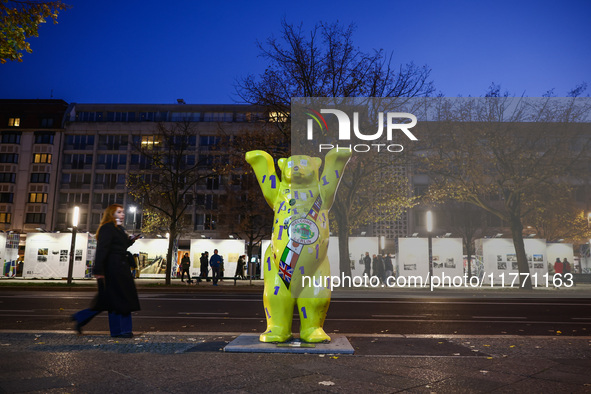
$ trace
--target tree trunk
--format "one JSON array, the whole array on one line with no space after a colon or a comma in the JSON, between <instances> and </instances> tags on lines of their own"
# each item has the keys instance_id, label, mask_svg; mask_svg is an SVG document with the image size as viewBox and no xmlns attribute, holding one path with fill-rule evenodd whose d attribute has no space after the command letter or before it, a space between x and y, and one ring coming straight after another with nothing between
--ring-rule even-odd
<instances>
[{"instance_id":1,"label":"tree trunk","mask_svg":"<svg viewBox=\"0 0 591 394\"><path fill-rule=\"evenodd\" d=\"M531 290L532 288L529 267L525 250L523 235L523 228L520 217L511 214L510 223L514 246L516 253L517 260L520 277L521 288Z\"/></svg>"},{"instance_id":2,"label":"tree trunk","mask_svg":"<svg viewBox=\"0 0 591 394\"><path fill-rule=\"evenodd\" d=\"M472 277L471 262L472 256L473 254L472 239L467 237L464 240L464 244L466 249L467 259L467 274L468 280Z\"/></svg>"},{"instance_id":3,"label":"tree trunk","mask_svg":"<svg viewBox=\"0 0 591 394\"><path fill-rule=\"evenodd\" d=\"M335 216L338 226L339 254L339 263L340 273L331 273L331 275L338 275L343 274L346 276L351 277L351 268L350 264L348 236L349 234L349 226L348 219L346 215L340 215L336 214Z\"/></svg>"},{"instance_id":4,"label":"tree trunk","mask_svg":"<svg viewBox=\"0 0 591 394\"><path fill-rule=\"evenodd\" d=\"M177 236L177 232L176 223L172 223L169 229L168 247L167 256L166 275L165 284L170 286L171 282L172 260L175 247L175 241Z\"/></svg>"}]
</instances>

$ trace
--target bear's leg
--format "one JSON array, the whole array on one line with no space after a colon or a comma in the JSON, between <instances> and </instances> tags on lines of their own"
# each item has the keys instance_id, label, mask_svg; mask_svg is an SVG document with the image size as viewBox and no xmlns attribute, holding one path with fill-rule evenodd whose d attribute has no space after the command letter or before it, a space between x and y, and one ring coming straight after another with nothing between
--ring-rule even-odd
<instances>
[{"instance_id":1,"label":"bear's leg","mask_svg":"<svg viewBox=\"0 0 591 394\"><path fill-rule=\"evenodd\" d=\"M319 342L329 341L332 339L324 332L323 327L324 322L330 303L330 298L298 298L297 302L300 319L300 337L303 341L316 343Z\"/></svg>"},{"instance_id":2,"label":"bear's leg","mask_svg":"<svg viewBox=\"0 0 591 394\"><path fill-rule=\"evenodd\" d=\"M263 270L265 270L264 279L264 288L263 299L267 324L267 330L258 338L262 342L284 342L292 338L292 325L295 300L279 276L277 266L272 260L268 261L271 257L270 248L268 248L265 257Z\"/></svg>"}]
</instances>

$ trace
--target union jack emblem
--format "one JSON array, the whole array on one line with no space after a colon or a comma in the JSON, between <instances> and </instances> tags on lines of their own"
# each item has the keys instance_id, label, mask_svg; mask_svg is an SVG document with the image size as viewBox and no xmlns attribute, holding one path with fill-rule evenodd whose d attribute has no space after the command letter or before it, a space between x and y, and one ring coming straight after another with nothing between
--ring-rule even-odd
<instances>
[{"instance_id":1,"label":"union jack emblem","mask_svg":"<svg viewBox=\"0 0 591 394\"><path fill-rule=\"evenodd\" d=\"M290 284L293 272L293 268L282 261L280 261L279 264L279 270L278 274L282 279L287 287L289 288L289 284Z\"/></svg>"}]
</instances>

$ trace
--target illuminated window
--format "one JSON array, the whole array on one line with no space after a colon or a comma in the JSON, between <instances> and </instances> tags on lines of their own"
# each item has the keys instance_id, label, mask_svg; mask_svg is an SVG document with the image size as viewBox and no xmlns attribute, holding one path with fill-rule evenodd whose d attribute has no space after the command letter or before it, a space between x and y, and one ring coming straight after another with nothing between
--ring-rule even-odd
<instances>
[{"instance_id":1,"label":"illuminated window","mask_svg":"<svg viewBox=\"0 0 591 394\"><path fill-rule=\"evenodd\" d=\"M52 157L52 155L50 154L35 154L34 157L34 163L51 163Z\"/></svg>"},{"instance_id":2,"label":"illuminated window","mask_svg":"<svg viewBox=\"0 0 591 394\"><path fill-rule=\"evenodd\" d=\"M283 123L287 121L288 114L284 113L276 112L269 112L269 121L274 122L281 122Z\"/></svg>"},{"instance_id":3,"label":"illuminated window","mask_svg":"<svg viewBox=\"0 0 591 394\"><path fill-rule=\"evenodd\" d=\"M29 193L29 203L47 203L47 199L48 195L47 193Z\"/></svg>"},{"instance_id":4,"label":"illuminated window","mask_svg":"<svg viewBox=\"0 0 591 394\"><path fill-rule=\"evenodd\" d=\"M9 213L0 213L0 223L11 223L11 214Z\"/></svg>"},{"instance_id":5,"label":"illuminated window","mask_svg":"<svg viewBox=\"0 0 591 394\"><path fill-rule=\"evenodd\" d=\"M159 136L142 136L142 138L141 143L142 147L150 149L157 145L161 143L161 137Z\"/></svg>"},{"instance_id":6,"label":"illuminated window","mask_svg":"<svg viewBox=\"0 0 591 394\"><path fill-rule=\"evenodd\" d=\"M9 118L8 122L8 126L11 127L19 127L20 125L20 118Z\"/></svg>"}]
</instances>

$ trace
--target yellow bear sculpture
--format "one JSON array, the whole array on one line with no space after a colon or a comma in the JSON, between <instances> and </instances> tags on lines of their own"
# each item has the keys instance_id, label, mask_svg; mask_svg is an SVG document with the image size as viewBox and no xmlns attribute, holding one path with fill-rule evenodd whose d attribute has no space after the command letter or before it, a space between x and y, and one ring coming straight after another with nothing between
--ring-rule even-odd
<instances>
[{"instance_id":1,"label":"yellow bear sculpture","mask_svg":"<svg viewBox=\"0 0 591 394\"><path fill-rule=\"evenodd\" d=\"M329 238L328 212L333 204L336 191L344 169L351 156L351 151L347 149L332 149L326 156L322 174L319 178L319 169L322 163L320 158L300 155L279 159L278 164L281 171L281 180L276 172L273 157L261 150L247 152L246 160L253 168L267 203L274 211L274 220L271 244L266 251L260 269L264 271L264 305L267 322L267 329L260 337L260 342L284 342L292 338L292 321L294 305L297 305L300 318L300 338L307 342L331 341L323 329L323 325L330 302L331 289L327 287L322 287L324 277L330 276L330 268L327 253Z\"/></svg>"}]
</instances>

